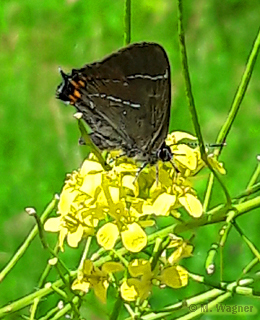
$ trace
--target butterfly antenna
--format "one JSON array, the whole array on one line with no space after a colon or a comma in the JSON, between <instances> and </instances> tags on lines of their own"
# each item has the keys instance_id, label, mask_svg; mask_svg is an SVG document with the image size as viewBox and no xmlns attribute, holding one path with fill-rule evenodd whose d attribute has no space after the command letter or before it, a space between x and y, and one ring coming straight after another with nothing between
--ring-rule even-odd
<instances>
[{"instance_id":1,"label":"butterfly antenna","mask_svg":"<svg viewBox=\"0 0 260 320\"><path fill-rule=\"evenodd\" d=\"M207 147L213 147L211 148L219 147L223 147L227 145L227 143L225 142L221 143L219 143L213 144L215 143L211 144L206 144Z\"/></svg>"},{"instance_id":2,"label":"butterfly antenna","mask_svg":"<svg viewBox=\"0 0 260 320\"><path fill-rule=\"evenodd\" d=\"M227 143L225 142L221 142L223 143L213 143L205 144L206 147L212 148L223 147L227 145ZM200 145L196 142L190 142L186 144L189 146L194 147L196 147Z\"/></svg>"},{"instance_id":3,"label":"butterfly antenna","mask_svg":"<svg viewBox=\"0 0 260 320\"><path fill-rule=\"evenodd\" d=\"M60 66L58 69L64 81L66 81L69 77L61 68Z\"/></svg>"}]
</instances>

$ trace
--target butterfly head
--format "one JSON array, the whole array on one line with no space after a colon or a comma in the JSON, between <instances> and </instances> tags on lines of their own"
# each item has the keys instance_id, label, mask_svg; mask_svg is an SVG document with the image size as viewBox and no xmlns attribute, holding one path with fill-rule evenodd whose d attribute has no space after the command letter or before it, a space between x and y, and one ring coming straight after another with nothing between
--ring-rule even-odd
<instances>
[{"instance_id":1,"label":"butterfly head","mask_svg":"<svg viewBox=\"0 0 260 320\"><path fill-rule=\"evenodd\" d=\"M82 81L79 81L77 73L73 72L73 69L71 74L65 74L61 68L59 68L59 71L62 77L63 81L57 88L56 94L56 98L62 100L65 104L69 104L74 105L81 97L81 95L78 89L80 86L84 86L84 82L83 84Z\"/></svg>"},{"instance_id":2,"label":"butterfly head","mask_svg":"<svg viewBox=\"0 0 260 320\"><path fill-rule=\"evenodd\" d=\"M163 162L168 161L170 161L172 158L172 153L170 147L166 145L165 141L159 149L158 148L157 155L157 159L159 159L163 161Z\"/></svg>"}]
</instances>

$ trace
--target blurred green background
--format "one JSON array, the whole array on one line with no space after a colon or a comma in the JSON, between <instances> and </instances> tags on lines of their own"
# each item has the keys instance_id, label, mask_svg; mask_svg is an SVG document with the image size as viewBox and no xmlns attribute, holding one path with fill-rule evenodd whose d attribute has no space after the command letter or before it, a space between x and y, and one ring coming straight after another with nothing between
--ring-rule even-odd
<instances>
[{"instance_id":1,"label":"blurred green background","mask_svg":"<svg viewBox=\"0 0 260 320\"><path fill-rule=\"evenodd\" d=\"M73 117L74 109L66 107L55 99L55 90L61 79L58 70L59 65L67 72L99 59L123 46L124 1L56 0L0 0L0 124L0 153L0 198L0 270L6 264L26 237L34 222L24 212L25 207L34 206L40 214L54 194L60 192L66 174L79 167L85 154L78 145L79 134L76 122ZM194 96L205 141L214 142L221 127L226 118L259 27L260 0L239 1L239 0L184 1L184 16L188 54ZM194 133L185 97L178 47L176 1L170 0L133 0L132 5L132 42L143 41L154 41L163 45L169 55L172 73L172 101L171 130L184 130ZM243 191L256 166L256 156L260 151L260 70L258 61L240 111L230 133L221 159L225 164L227 175L223 178L232 196ZM0 293L0 306L32 292L46 263L48 257L37 238L24 257L1 284ZM253 257L236 233L232 232L224 255L225 270L224 280L235 280L241 270ZM185 263L191 272L204 273L204 260L211 243L218 240L219 226L204 227L196 231L194 257ZM260 223L259 209L238 219L246 233L257 246ZM193 284L188 288L161 294L162 299L168 298L170 303L204 290L203 286ZM207 169L195 181L199 196L203 200L207 177ZM78 261L72 249L68 251L66 258L71 268L76 268ZM217 186L213 194L211 206L223 201L222 193ZM99 316L88 316L88 319L104 319L100 309L106 310L106 306L99 306L92 300L92 309L99 308ZM234 299L228 303L253 304L252 300L241 297ZM205 315L203 319L214 319L218 317Z\"/></svg>"}]
</instances>

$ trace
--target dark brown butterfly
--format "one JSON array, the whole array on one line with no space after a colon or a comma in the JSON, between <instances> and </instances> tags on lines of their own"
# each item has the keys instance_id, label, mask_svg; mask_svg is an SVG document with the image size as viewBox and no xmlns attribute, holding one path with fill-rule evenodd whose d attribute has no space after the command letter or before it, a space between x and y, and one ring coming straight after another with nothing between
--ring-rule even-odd
<instances>
[{"instance_id":1,"label":"dark brown butterfly","mask_svg":"<svg viewBox=\"0 0 260 320\"><path fill-rule=\"evenodd\" d=\"M92 131L90 136L94 144L101 150L111 150L120 149L128 156L147 163L154 163L159 159L166 161L171 159L171 151L165 144L165 139L168 133L171 101L170 65L166 52L159 44L143 42L133 44L118 51L98 62L86 65L80 69L72 69L71 73L66 74L60 69L63 81L58 87L56 92L57 98L68 104L72 105L83 114L83 118Z\"/></svg>"}]
</instances>

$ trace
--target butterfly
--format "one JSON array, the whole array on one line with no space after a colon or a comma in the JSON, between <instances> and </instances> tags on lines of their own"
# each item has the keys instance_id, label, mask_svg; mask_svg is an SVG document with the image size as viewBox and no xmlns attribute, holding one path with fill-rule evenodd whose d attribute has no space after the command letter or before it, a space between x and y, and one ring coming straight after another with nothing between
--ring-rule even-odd
<instances>
[{"instance_id":1,"label":"butterfly","mask_svg":"<svg viewBox=\"0 0 260 320\"><path fill-rule=\"evenodd\" d=\"M149 42L133 43L106 57L100 61L88 64L79 69L73 69L68 75L61 70L62 82L57 88L56 97L65 103L73 106L81 113L84 120L91 129L90 137L93 143L101 150L122 150L125 155L147 164L154 164L160 159L166 162L172 158L171 150L165 143L165 139L168 133L169 125L171 98L170 64L166 52L160 44Z\"/></svg>"}]
</instances>

